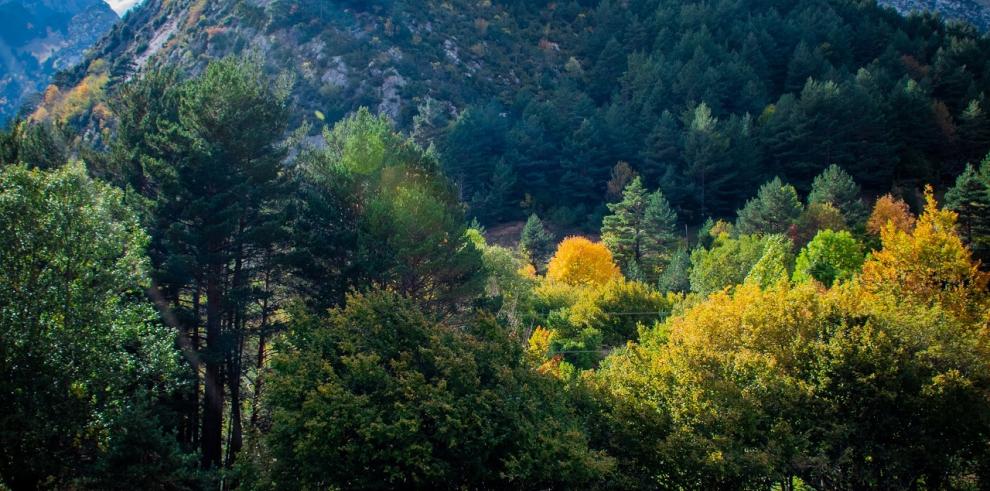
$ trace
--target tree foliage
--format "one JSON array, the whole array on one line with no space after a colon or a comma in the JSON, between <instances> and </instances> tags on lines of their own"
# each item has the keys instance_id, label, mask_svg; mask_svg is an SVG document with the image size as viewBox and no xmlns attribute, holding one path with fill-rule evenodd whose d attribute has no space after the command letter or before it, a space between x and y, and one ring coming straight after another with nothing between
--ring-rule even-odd
<instances>
[{"instance_id":1,"label":"tree foliage","mask_svg":"<svg viewBox=\"0 0 990 491\"><path fill-rule=\"evenodd\" d=\"M831 165L821 174L815 177L807 199L809 207L815 204L827 204L839 210L845 219L848 226L853 227L866 220L866 209L861 198L862 191L850 175L837 165Z\"/></svg>"},{"instance_id":2,"label":"tree foliage","mask_svg":"<svg viewBox=\"0 0 990 491\"><path fill-rule=\"evenodd\" d=\"M255 462L263 476L257 487L300 489L332 483L347 487L400 488L442 484L446 487L537 486L581 486L607 475L613 464L610 458L589 448L576 416L554 379L535 372L524 361L523 348L490 319L480 318L461 328L434 322L411 301L389 292L350 296L346 307L333 310L325 318L296 317L273 363L270 396L266 399L274 417L264 441L265 450Z\"/></svg>"},{"instance_id":3,"label":"tree foliage","mask_svg":"<svg viewBox=\"0 0 990 491\"><path fill-rule=\"evenodd\" d=\"M171 408L161 402L176 392L182 379L174 333L159 324L154 308L142 297L148 282L145 248L148 240L133 212L124 204L121 192L87 177L81 163L72 163L58 170L45 172L18 165L7 166L0 170L0 283L0 394L4 422L0 436L0 479L13 488L35 489L43 487L94 488L141 486L180 488L197 486L187 458L169 432L174 431Z\"/></svg>"},{"instance_id":4,"label":"tree foliage","mask_svg":"<svg viewBox=\"0 0 990 491\"><path fill-rule=\"evenodd\" d=\"M823 230L817 234L813 240L801 250L797 258L793 278L796 283L813 279L828 287L832 286L836 281L847 281L859 273L865 258L864 247L849 232L841 231Z\"/></svg>"},{"instance_id":5,"label":"tree foliage","mask_svg":"<svg viewBox=\"0 0 990 491\"><path fill-rule=\"evenodd\" d=\"M803 209L794 187L783 183L779 178L775 179L761 186L756 197L747 202L745 206L738 213L736 228L740 234L780 234L787 233L792 225L799 217Z\"/></svg>"},{"instance_id":6,"label":"tree foliage","mask_svg":"<svg viewBox=\"0 0 990 491\"><path fill-rule=\"evenodd\" d=\"M604 244L592 242L586 238L574 236L565 239L559 244L556 252L547 267L547 279L573 285L602 285L619 276L619 270L613 259L612 255Z\"/></svg>"},{"instance_id":7,"label":"tree foliage","mask_svg":"<svg viewBox=\"0 0 990 491\"><path fill-rule=\"evenodd\" d=\"M530 215L525 224L520 236L519 246L520 252L526 256L537 271L543 270L553 254L554 250L554 238L551 232L546 229L542 221L535 213Z\"/></svg>"}]
</instances>

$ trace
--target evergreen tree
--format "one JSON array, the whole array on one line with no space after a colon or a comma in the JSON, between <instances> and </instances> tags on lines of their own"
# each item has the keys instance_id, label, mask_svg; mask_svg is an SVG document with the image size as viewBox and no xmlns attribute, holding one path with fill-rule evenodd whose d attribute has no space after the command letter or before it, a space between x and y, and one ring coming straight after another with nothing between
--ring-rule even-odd
<instances>
[{"instance_id":1,"label":"evergreen tree","mask_svg":"<svg viewBox=\"0 0 990 491\"><path fill-rule=\"evenodd\" d=\"M987 176L977 171L973 165L968 164L963 173L957 177L955 185L945 195L946 208L957 212L959 216L958 222L960 226L963 238L969 243L974 252L982 255L990 246L990 184L987 180ZM984 163L984 167L990 167L990 159Z\"/></svg>"},{"instance_id":2,"label":"evergreen tree","mask_svg":"<svg viewBox=\"0 0 990 491\"><path fill-rule=\"evenodd\" d=\"M114 156L121 180L151 200L152 258L164 306L174 310L190 346L198 350L202 371L202 412L192 409L186 417L185 440L198 441L204 468L218 467L223 460L224 408L230 407L226 457L229 463L242 446L241 390L242 356L249 323L255 321L248 308L268 293L256 281L272 257L273 241L284 235L277 225L284 220L276 212L283 197L281 161L286 153L280 144L288 122L287 87L270 80L257 62L244 58L229 58L209 64L202 75L176 87L171 75L152 75L123 93L139 96L118 106L131 110L123 119L127 129L114 145ZM198 380L188 403L195 409L199 390ZM224 403L229 393L230 405Z\"/></svg>"},{"instance_id":3,"label":"evergreen tree","mask_svg":"<svg viewBox=\"0 0 990 491\"><path fill-rule=\"evenodd\" d=\"M746 203L745 207L739 210L736 224L736 228L740 234L783 234L789 232L790 227L800 216L803 209L794 186L786 185L777 177L759 188L757 196Z\"/></svg>"},{"instance_id":4,"label":"evergreen tree","mask_svg":"<svg viewBox=\"0 0 990 491\"><path fill-rule=\"evenodd\" d=\"M965 158L981 158L990 148L990 118L980 100L973 99L960 116L959 129L960 142Z\"/></svg>"},{"instance_id":5,"label":"evergreen tree","mask_svg":"<svg viewBox=\"0 0 990 491\"><path fill-rule=\"evenodd\" d=\"M538 272L544 270L547 262L553 254L556 246L553 234L546 229L541 219L535 213L530 215L522 231L519 244L520 251L528 260Z\"/></svg>"},{"instance_id":6,"label":"evergreen tree","mask_svg":"<svg viewBox=\"0 0 990 491\"><path fill-rule=\"evenodd\" d=\"M829 204L840 211L848 224L852 226L865 222L867 215L867 210L861 198L861 190L852 177L837 165L832 164L821 174L814 179L807 201L809 206L815 204Z\"/></svg>"},{"instance_id":7,"label":"evergreen tree","mask_svg":"<svg viewBox=\"0 0 990 491\"><path fill-rule=\"evenodd\" d=\"M731 140L721 130L718 119L713 115L710 107L702 102L693 110L687 113L688 130L684 140L685 175L697 192L693 209L699 210L699 216L706 216L713 212L717 213L729 211L734 203L733 194L738 192L733 182L738 175L738 168L731 154Z\"/></svg>"},{"instance_id":8,"label":"evergreen tree","mask_svg":"<svg viewBox=\"0 0 990 491\"><path fill-rule=\"evenodd\" d=\"M483 215L492 203L487 201L497 165L505 152L508 133L508 124L501 107L494 103L472 107L465 110L450 127L443 142L439 146L445 172L459 186L462 200L471 202L474 212ZM506 196L496 196L503 190L499 190L492 196L500 201L494 204L500 207Z\"/></svg>"},{"instance_id":9,"label":"evergreen tree","mask_svg":"<svg viewBox=\"0 0 990 491\"><path fill-rule=\"evenodd\" d=\"M658 289L662 292L686 292L690 291L690 279L691 257L687 247L679 247L672 256L669 262L661 274L658 281Z\"/></svg>"},{"instance_id":10,"label":"evergreen tree","mask_svg":"<svg viewBox=\"0 0 990 491\"><path fill-rule=\"evenodd\" d=\"M664 261L669 258L671 250L677 239L676 228L677 215L660 192L648 193L638 176L624 189L622 202L607 205L612 214L603 218L602 239L612 252L617 262L626 269L634 265L649 281L655 281Z\"/></svg>"}]
</instances>

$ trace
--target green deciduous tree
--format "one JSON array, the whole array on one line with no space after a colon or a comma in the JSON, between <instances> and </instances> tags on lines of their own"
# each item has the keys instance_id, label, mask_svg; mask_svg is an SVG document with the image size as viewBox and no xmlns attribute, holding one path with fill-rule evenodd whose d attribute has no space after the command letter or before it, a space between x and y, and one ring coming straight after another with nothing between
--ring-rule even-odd
<instances>
[{"instance_id":1,"label":"green deciduous tree","mask_svg":"<svg viewBox=\"0 0 990 491\"><path fill-rule=\"evenodd\" d=\"M144 486L179 489L196 486L188 457L180 451L170 409L161 403L177 390L182 377L174 333L159 324L154 308L143 298L149 282L145 249L148 240L133 211L124 204L121 192L87 177L81 163L74 163L56 171L44 172L11 165L0 170L0 307L0 403L4 421L0 435L0 481L14 489L139 487Z\"/></svg>"},{"instance_id":2,"label":"green deciduous tree","mask_svg":"<svg viewBox=\"0 0 990 491\"><path fill-rule=\"evenodd\" d=\"M388 292L349 296L346 307L333 310L323 319L297 314L273 364L268 401L273 419L251 471L260 474L255 486L305 490L313 486L338 486L346 488L401 488L442 484L452 487L585 486L606 475L614 463L608 457L589 448L583 429L556 380L536 372L526 363L521 343L508 337L504 329L487 317L452 327L438 323L417 308L415 302Z\"/></svg>"},{"instance_id":3,"label":"green deciduous tree","mask_svg":"<svg viewBox=\"0 0 990 491\"><path fill-rule=\"evenodd\" d=\"M312 152L300 162L298 181L307 192L299 196L296 207L320 211L315 214L299 213L295 228L305 234L296 236L295 271L307 290L322 292L315 306L325 307L338 305L349 288L363 289L372 284L396 290L437 308L453 309L471 299L482 290L484 277L479 253L465 235L467 228L454 186L441 174L437 157L395 131L386 116L373 116L367 109L361 109L324 132L326 147Z\"/></svg>"},{"instance_id":4,"label":"green deciduous tree","mask_svg":"<svg viewBox=\"0 0 990 491\"><path fill-rule=\"evenodd\" d=\"M784 235L772 235L766 237L763 254L746 275L744 282L758 285L763 288L767 288L787 279L793 264L793 242Z\"/></svg>"},{"instance_id":5,"label":"green deciduous tree","mask_svg":"<svg viewBox=\"0 0 990 491\"><path fill-rule=\"evenodd\" d=\"M744 235L733 239L726 233L721 233L710 248L697 247L691 254L691 263L690 282L692 291L705 295L736 285L742 284L753 268L764 256L769 242L777 240L775 235L766 236Z\"/></svg>"},{"instance_id":6,"label":"green deciduous tree","mask_svg":"<svg viewBox=\"0 0 990 491\"><path fill-rule=\"evenodd\" d=\"M802 249L797 258L793 278L796 283L813 279L820 282L830 288L835 282L848 280L859 273L865 258L864 246L848 232L842 231L823 230L817 234L809 244Z\"/></svg>"}]
</instances>

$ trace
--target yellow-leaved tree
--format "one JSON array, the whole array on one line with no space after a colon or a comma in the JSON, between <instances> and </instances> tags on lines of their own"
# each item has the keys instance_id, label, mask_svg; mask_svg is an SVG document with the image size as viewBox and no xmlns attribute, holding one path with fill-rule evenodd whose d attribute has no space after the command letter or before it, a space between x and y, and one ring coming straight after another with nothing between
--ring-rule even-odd
<instances>
[{"instance_id":1,"label":"yellow-leaved tree","mask_svg":"<svg viewBox=\"0 0 990 491\"><path fill-rule=\"evenodd\" d=\"M947 310L966 320L975 320L986 314L986 289L989 275L979 270L979 263L973 260L971 252L963 243L956 230L957 214L947 209L940 209L929 186L925 194L925 210L912 230L907 230L890 220L881 230L882 249L871 256L863 266L862 284L868 291L879 294L887 294L925 304L939 304Z\"/></svg>"},{"instance_id":2,"label":"yellow-leaved tree","mask_svg":"<svg viewBox=\"0 0 990 491\"><path fill-rule=\"evenodd\" d=\"M612 279L620 276L620 271L607 247L599 242L593 242L586 238L577 236L567 238L560 243L555 254L548 264L547 273L547 279L573 285L603 285Z\"/></svg>"}]
</instances>

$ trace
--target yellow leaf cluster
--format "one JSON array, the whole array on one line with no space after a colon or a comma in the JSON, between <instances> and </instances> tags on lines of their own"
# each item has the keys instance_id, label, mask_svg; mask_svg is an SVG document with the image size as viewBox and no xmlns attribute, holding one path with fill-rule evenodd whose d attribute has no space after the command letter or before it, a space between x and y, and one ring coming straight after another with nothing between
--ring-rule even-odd
<instances>
[{"instance_id":1,"label":"yellow leaf cluster","mask_svg":"<svg viewBox=\"0 0 990 491\"><path fill-rule=\"evenodd\" d=\"M557 251L548 264L547 273L547 278L552 281L575 285L604 285L614 278L619 277L621 273L610 252L605 245L599 242L593 242L583 237L574 236L567 238L559 244Z\"/></svg>"}]
</instances>

